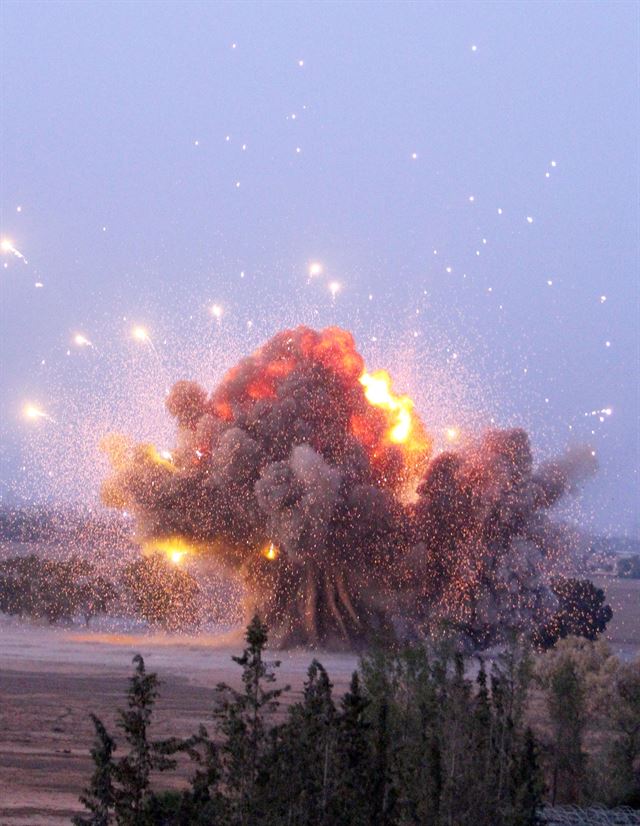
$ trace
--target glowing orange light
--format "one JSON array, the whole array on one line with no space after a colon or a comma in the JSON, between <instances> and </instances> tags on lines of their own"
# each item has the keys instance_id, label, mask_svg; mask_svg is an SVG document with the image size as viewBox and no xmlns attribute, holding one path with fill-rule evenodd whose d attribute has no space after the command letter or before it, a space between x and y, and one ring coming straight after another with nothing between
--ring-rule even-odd
<instances>
[{"instance_id":1,"label":"glowing orange light","mask_svg":"<svg viewBox=\"0 0 640 826\"><path fill-rule=\"evenodd\" d=\"M173 536L162 539L154 539L144 544L143 551L144 555L159 553L163 554L169 563L177 566L180 565L186 556L195 552L197 548L187 542L180 536Z\"/></svg>"},{"instance_id":2,"label":"glowing orange light","mask_svg":"<svg viewBox=\"0 0 640 826\"><path fill-rule=\"evenodd\" d=\"M279 555L279 550L272 541L271 543L263 549L262 553L265 558L271 561L273 561L277 559Z\"/></svg>"},{"instance_id":3,"label":"glowing orange light","mask_svg":"<svg viewBox=\"0 0 640 826\"><path fill-rule=\"evenodd\" d=\"M173 462L173 455L168 451L159 451L153 444L141 444L139 447L140 454L154 464L164 468L172 472L176 472L177 469Z\"/></svg>"},{"instance_id":4,"label":"glowing orange light","mask_svg":"<svg viewBox=\"0 0 640 826\"><path fill-rule=\"evenodd\" d=\"M413 401L407 396L395 396L391 390L391 379L387 371L381 370L371 374L364 372L359 381L365 389L365 396L371 405L387 410L391 415L392 423L387 434L390 441L396 444L406 443L412 432L412 419Z\"/></svg>"}]
</instances>

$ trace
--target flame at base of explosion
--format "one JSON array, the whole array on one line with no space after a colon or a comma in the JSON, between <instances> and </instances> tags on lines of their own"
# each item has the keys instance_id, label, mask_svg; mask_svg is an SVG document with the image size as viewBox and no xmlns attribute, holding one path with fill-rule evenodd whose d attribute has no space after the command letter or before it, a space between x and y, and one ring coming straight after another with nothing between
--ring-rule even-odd
<instances>
[{"instance_id":1,"label":"flame at base of explosion","mask_svg":"<svg viewBox=\"0 0 640 826\"><path fill-rule=\"evenodd\" d=\"M114 470L102 489L105 503L132 512L146 551L159 551L176 565L198 553L245 580L247 614L258 611L271 627L272 638L282 643L348 647L425 633L444 620L462 631L477 644L491 643L509 628L524 630L544 620L555 607L549 583L563 562L567 533L546 512L575 482L594 468L590 450L579 451L535 468L527 435L522 430L490 431L466 448L431 456L431 441L409 397L394 395L390 377L383 371L369 374L349 332L334 327L319 331L301 327L280 333L230 371L210 396L197 384L183 380L174 386L165 403L178 425L177 447L164 455L148 444L136 445L124 437L110 437L106 444Z\"/></svg>"}]
</instances>

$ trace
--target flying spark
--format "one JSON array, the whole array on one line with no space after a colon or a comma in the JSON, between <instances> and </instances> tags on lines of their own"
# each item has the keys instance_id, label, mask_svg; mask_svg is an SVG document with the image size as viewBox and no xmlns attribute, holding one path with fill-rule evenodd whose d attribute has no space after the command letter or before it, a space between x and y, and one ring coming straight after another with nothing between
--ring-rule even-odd
<instances>
[{"instance_id":1,"label":"flying spark","mask_svg":"<svg viewBox=\"0 0 640 826\"><path fill-rule=\"evenodd\" d=\"M148 342L150 343L150 339L149 334L146 328L142 326L135 326L132 330L132 337L138 341L145 343Z\"/></svg>"},{"instance_id":2,"label":"flying spark","mask_svg":"<svg viewBox=\"0 0 640 826\"><path fill-rule=\"evenodd\" d=\"M43 410L33 403L26 403L23 409L23 413L25 418L30 421L35 421L39 419L46 419L52 422L54 422L53 418Z\"/></svg>"},{"instance_id":3,"label":"flying spark","mask_svg":"<svg viewBox=\"0 0 640 826\"><path fill-rule=\"evenodd\" d=\"M12 254L27 264L28 262L24 255L16 248L11 240L7 238L3 238L0 244L0 248L3 253L8 253Z\"/></svg>"},{"instance_id":4,"label":"flying spark","mask_svg":"<svg viewBox=\"0 0 640 826\"><path fill-rule=\"evenodd\" d=\"M264 557L270 561L275 561L279 555L279 551L272 541L268 546L263 549L262 553Z\"/></svg>"}]
</instances>

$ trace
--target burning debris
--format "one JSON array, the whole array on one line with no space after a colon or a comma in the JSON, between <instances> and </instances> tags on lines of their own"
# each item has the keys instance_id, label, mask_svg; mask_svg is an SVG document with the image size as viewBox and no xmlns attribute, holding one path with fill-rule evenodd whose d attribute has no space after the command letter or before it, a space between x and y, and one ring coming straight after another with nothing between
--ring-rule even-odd
<instances>
[{"instance_id":1,"label":"burning debris","mask_svg":"<svg viewBox=\"0 0 640 826\"><path fill-rule=\"evenodd\" d=\"M350 334L336 327L318 331L302 327L280 333L229 371L211 395L192 381L176 382L165 404L178 425L176 447L163 455L149 444L135 445L125 437L111 436L105 443L114 471L103 487L104 502L133 513L144 550L166 552L176 564L191 554L203 555L245 582L247 616L258 609L280 644L360 645L374 638L409 637L426 632L446 619L480 645L494 640L508 628L527 628L544 621L556 605L550 584L561 562L564 543L563 531L545 512L594 466L591 454L581 452L535 468L527 435L523 430L490 431L474 446L433 456L431 441L409 398L394 394L390 377L383 371L369 374Z\"/></svg>"}]
</instances>

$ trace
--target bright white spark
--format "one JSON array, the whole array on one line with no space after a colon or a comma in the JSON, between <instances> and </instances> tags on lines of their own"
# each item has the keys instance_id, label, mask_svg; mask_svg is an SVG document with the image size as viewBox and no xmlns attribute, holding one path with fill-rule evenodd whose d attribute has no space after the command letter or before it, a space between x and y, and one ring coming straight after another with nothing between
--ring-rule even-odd
<instances>
[{"instance_id":1,"label":"bright white spark","mask_svg":"<svg viewBox=\"0 0 640 826\"><path fill-rule=\"evenodd\" d=\"M334 300L336 296L340 291L342 287L340 283L336 281L333 281L329 283L328 287Z\"/></svg>"},{"instance_id":2,"label":"bright white spark","mask_svg":"<svg viewBox=\"0 0 640 826\"><path fill-rule=\"evenodd\" d=\"M77 346L82 347L89 346L93 346L91 341L87 337L80 333L79 333L74 336L74 342Z\"/></svg>"},{"instance_id":3,"label":"bright white spark","mask_svg":"<svg viewBox=\"0 0 640 826\"><path fill-rule=\"evenodd\" d=\"M26 403L23 408L23 414L27 420L34 421L44 418L52 422L55 422L50 415L33 403Z\"/></svg>"},{"instance_id":4,"label":"bright white spark","mask_svg":"<svg viewBox=\"0 0 640 826\"><path fill-rule=\"evenodd\" d=\"M141 342L149 342L150 340L149 334L146 328L142 326L135 326L132 330L132 334L133 338Z\"/></svg>"},{"instance_id":5,"label":"bright white spark","mask_svg":"<svg viewBox=\"0 0 640 826\"><path fill-rule=\"evenodd\" d=\"M532 224L534 220L532 216L528 216L527 215L526 220L529 224Z\"/></svg>"},{"instance_id":6,"label":"bright white spark","mask_svg":"<svg viewBox=\"0 0 640 826\"><path fill-rule=\"evenodd\" d=\"M0 242L0 248L3 253L8 253L12 254L27 264L28 262L24 255L16 248L11 240L7 238L3 238Z\"/></svg>"},{"instance_id":7,"label":"bright white spark","mask_svg":"<svg viewBox=\"0 0 640 826\"><path fill-rule=\"evenodd\" d=\"M223 309L221 305L217 304L213 304L210 309L211 315L218 320L222 317L223 313Z\"/></svg>"},{"instance_id":8,"label":"bright white spark","mask_svg":"<svg viewBox=\"0 0 640 826\"><path fill-rule=\"evenodd\" d=\"M318 276L322 274L323 270L322 264L318 262L312 262L309 264L308 271L309 277L314 277Z\"/></svg>"}]
</instances>

